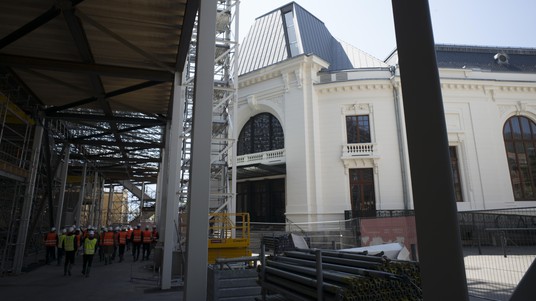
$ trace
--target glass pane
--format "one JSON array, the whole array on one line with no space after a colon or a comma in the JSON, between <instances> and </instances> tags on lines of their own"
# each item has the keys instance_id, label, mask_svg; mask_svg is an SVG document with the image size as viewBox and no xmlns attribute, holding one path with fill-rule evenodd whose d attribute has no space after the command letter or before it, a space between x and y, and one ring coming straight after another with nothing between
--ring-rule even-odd
<instances>
[{"instance_id":1,"label":"glass pane","mask_svg":"<svg viewBox=\"0 0 536 301\"><path fill-rule=\"evenodd\" d=\"M347 143L351 144L352 143L358 143L357 123L357 116L347 116L346 118L347 138Z\"/></svg>"},{"instance_id":2,"label":"glass pane","mask_svg":"<svg viewBox=\"0 0 536 301\"><path fill-rule=\"evenodd\" d=\"M521 139L521 130L519 122L519 120L517 117L513 117L511 120L512 125L513 139Z\"/></svg>"},{"instance_id":3,"label":"glass pane","mask_svg":"<svg viewBox=\"0 0 536 301\"><path fill-rule=\"evenodd\" d=\"M524 117L520 117L521 121L522 133L524 141L525 140L530 140L532 136L529 122L529 119Z\"/></svg>"},{"instance_id":4,"label":"glass pane","mask_svg":"<svg viewBox=\"0 0 536 301\"><path fill-rule=\"evenodd\" d=\"M505 140L509 140L513 138L512 137L510 121L507 121L505 124L503 132L504 138Z\"/></svg>"},{"instance_id":5,"label":"glass pane","mask_svg":"<svg viewBox=\"0 0 536 301\"><path fill-rule=\"evenodd\" d=\"M369 116L365 115L361 115L363 116L358 116L359 118L359 142L362 143L369 143L371 142L370 135Z\"/></svg>"}]
</instances>

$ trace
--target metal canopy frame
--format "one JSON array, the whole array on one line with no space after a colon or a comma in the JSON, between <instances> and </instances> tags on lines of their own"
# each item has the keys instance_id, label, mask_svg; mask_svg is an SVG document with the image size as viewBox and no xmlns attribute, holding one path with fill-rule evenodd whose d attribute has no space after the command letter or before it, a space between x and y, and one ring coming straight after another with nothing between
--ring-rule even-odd
<instances>
[{"instance_id":1,"label":"metal canopy frame","mask_svg":"<svg viewBox=\"0 0 536 301\"><path fill-rule=\"evenodd\" d=\"M23 0L0 2L0 66L4 75L15 78L32 95L29 103L16 103L24 110L37 105L40 112L34 112L33 118L50 120L59 123L65 130L60 133L52 127L44 127L51 139L51 147L59 151L66 142L71 149L69 174L80 175L86 162L110 182L129 180L134 183L156 183L158 170L165 142L164 134L166 122L171 118L171 100L173 96L173 81L176 70L182 73L187 55L199 2L184 0L156 2L145 0L129 2L129 9L125 9L123 0L56 0L42 1Z\"/></svg>"}]
</instances>

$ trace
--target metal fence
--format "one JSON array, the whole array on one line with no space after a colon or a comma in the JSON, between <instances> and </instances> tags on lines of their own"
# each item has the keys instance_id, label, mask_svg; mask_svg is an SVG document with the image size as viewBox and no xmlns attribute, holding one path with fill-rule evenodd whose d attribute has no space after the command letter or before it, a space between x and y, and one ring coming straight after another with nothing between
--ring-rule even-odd
<instances>
[{"instance_id":1,"label":"metal fence","mask_svg":"<svg viewBox=\"0 0 536 301\"><path fill-rule=\"evenodd\" d=\"M501 301L509 299L517 285L536 257L536 208L526 208L459 212L458 215L469 294L473 300L486 300ZM270 225L266 224L253 225L252 237L267 236L275 237L288 233L294 233L306 237L311 248L326 249L342 249L356 246L361 247L396 242L403 244L410 253L410 257L418 261L416 231L413 211L394 210L396 211L379 211L374 214L352 218L346 212L346 220L338 221L307 223L293 223L289 221L285 224ZM261 238L251 240L254 251L260 247Z\"/></svg>"}]
</instances>

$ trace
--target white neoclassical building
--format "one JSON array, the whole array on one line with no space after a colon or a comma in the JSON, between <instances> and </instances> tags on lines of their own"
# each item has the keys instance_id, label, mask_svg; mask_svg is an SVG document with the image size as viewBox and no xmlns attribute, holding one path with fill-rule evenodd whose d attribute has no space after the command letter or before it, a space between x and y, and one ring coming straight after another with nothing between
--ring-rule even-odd
<instances>
[{"instance_id":1,"label":"white neoclassical building","mask_svg":"<svg viewBox=\"0 0 536 301\"><path fill-rule=\"evenodd\" d=\"M292 2L257 18L241 46L239 78L239 104L236 118L240 134L238 144L237 211L249 211L253 222L310 222L343 219L345 211L368 215L381 210L413 209L402 97L396 50L384 61L375 58L354 47L334 38L322 22L296 3ZM536 206L536 49L447 45L436 45L437 56L448 135L457 206L459 211Z\"/></svg>"}]
</instances>

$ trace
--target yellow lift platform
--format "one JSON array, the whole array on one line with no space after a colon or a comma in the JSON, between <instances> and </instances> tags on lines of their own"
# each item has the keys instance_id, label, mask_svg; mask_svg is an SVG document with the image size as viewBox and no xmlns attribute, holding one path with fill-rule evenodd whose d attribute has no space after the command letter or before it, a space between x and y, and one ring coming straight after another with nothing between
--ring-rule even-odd
<instances>
[{"instance_id":1,"label":"yellow lift platform","mask_svg":"<svg viewBox=\"0 0 536 301\"><path fill-rule=\"evenodd\" d=\"M210 213L209 218L208 258L208 264L214 264L217 258L228 258L245 257L253 255L250 249L250 218L249 213Z\"/></svg>"}]
</instances>

